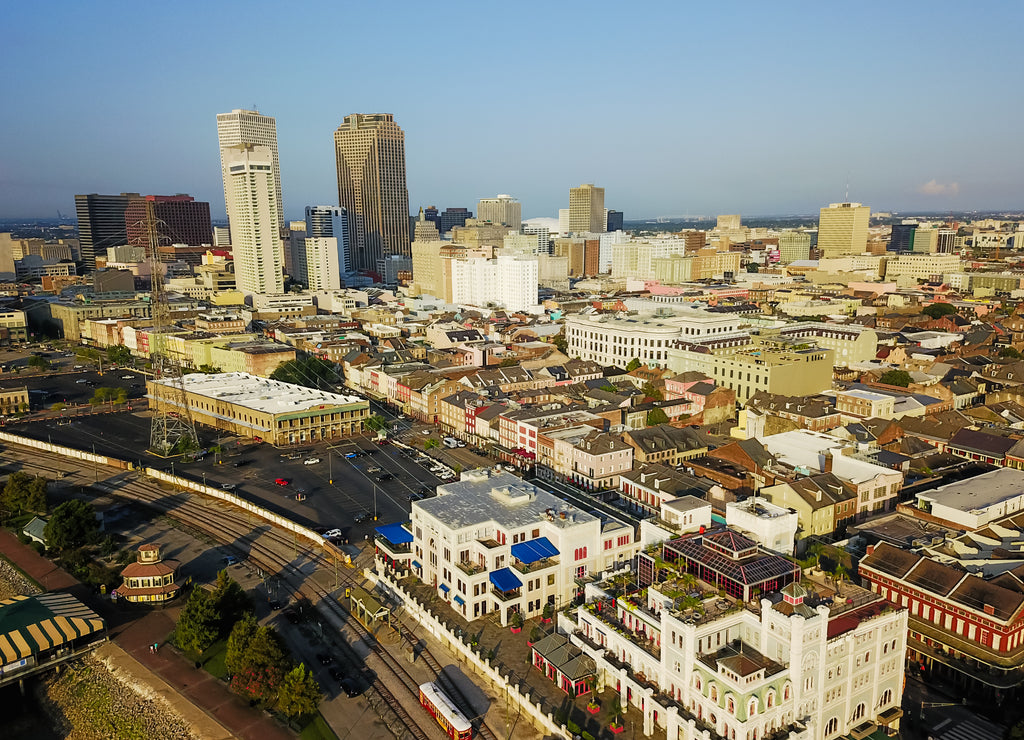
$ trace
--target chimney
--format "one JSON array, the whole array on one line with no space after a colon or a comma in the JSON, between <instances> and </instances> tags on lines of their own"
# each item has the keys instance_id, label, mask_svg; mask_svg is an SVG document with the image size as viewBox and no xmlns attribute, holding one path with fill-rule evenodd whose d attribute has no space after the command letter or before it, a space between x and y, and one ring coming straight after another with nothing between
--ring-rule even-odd
<instances>
[{"instance_id":1,"label":"chimney","mask_svg":"<svg viewBox=\"0 0 1024 740\"><path fill-rule=\"evenodd\" d=\"M826 450L824 454L824 465L823 472L827 473L831 473L833 468L833 454L831 450Z\"/></svg>"},{"instance_id":2,"label":"chimney","mask_svg":"<svg viewBox=\"0 0 1024 740\"><path fill-rule=\"evenodd\" d=\"M868 545L866 549L866 554L870 556L874 552L875 548L875 545L871 544L873 545Z\"/></svg>"}]
</instances>

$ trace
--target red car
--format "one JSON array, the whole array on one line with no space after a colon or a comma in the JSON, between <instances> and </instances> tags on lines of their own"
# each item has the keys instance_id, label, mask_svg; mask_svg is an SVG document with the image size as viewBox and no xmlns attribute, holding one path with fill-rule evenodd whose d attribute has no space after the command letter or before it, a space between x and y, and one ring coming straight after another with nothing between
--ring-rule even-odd
<instances>
[{"instance_id":1,"label":"red car","mask_svg":"<svg viewBox=\"0 0 1024 740\"><path fill-rule=\"evenodd\" d=\"M276 478L274 483L280 486L285 486L289 485L289 481L285 479L281 478Z\"/></svg>"}]
</instances>

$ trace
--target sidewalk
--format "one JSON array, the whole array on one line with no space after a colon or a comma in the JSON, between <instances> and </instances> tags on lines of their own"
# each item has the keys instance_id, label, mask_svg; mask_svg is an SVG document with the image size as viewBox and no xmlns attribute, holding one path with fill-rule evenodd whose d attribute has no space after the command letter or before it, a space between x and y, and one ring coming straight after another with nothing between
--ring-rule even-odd
<instances>
[{"instance_id":1,"label":"sidewalk","mask_svg":"<svg viewBox=\"0 0 1024 740\"><path fill-rule=\"evenodd\" d=\"M169 648L161 648L157 654L149 653L149 645L163 643L173 628L177 608L145 612L140 608L140 617L134 619L130 609L117 609L107 600L94 597L84 585L27 546L23 545L9 532L0 530L0 553L49 591L59 590L70 592L107 619L108 636L132 661L126 660L115 650L104 653L105 657L150 686L155 693L166 693L168 688L178 693L184 702L214 718L217 722L202 724L212 733L211 738L218 737L216 727L218 723L228 734L218 736L258 740L290 740L296 736L260 710L252 708L240 697L231 693L228 687ZM176 701L171 703L187 721L191 718Z\"/></svg>"}]
</instances>

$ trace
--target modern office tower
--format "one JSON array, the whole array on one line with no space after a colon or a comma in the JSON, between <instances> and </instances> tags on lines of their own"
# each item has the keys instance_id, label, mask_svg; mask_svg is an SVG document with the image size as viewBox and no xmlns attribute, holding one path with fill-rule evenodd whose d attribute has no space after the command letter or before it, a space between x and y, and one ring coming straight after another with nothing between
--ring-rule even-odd
<instances>
[{"instance_id":1,"label":"modern office tower","mask_svg":"<svg viewBox=\"0 0 1024 740\"><path fill-rule=\"evenodd\" d=\"M728 214L726 215L717 215L717 229L722 230L735 230L741 228L741 214Z\"/></svg>"},{"instance_id":2,"label":"modern office tower","mask_svg":"<svg viewBox=\"0 0 1024 740\"><path fill-rule=\"evenodd\" d=\"M705 231L692 231L688 230L681 233L680 235L685 244L685 253L695 253L700 250L705 248L706 244L707 236Z\"/></svg>"},{"instance_id":3,"label":"modern office tower","mask_svg":"<svg viewBox=\"0 0 1024 740\"><path fill-rule=\"evenodd\" d=\"M306 285L310 291L331 290L341 289L341 277L343 252L336 237L314 237L307 234L303 241L305 250Z\"/></svg>"},{"instance_id":4,"label":"modern office tower","mask_svg":"<svg viewBox=\"0 0 1024 740\"><path fill-rule=\"evenodd\" d=\"M268 147L245 144L222 147L223 170L237 286L244 294L279 294L283 292L283 250L281 244L276 183L273 170L274 152Z\"/></svg>"},{"instance_id":5,"label":"modern office tower","mask_svg":"<svg viewBox=\"0 0 1024 740\"><path fill-rule=\"evenodd\" d=\"M545 226L526 225L521 228L523 234L528 235L537 235L538 253L543 254L551 254L552 242L549 228Z\"/></svg>"},{"instance_id":6,"label":"modern office tower","mask_svg":"<svg viewBox=\"0 0 1024 740\"><path fill-rule=\"evenodd\" d=\"M922 225L916 228L913 234L912 249L913 253L933 254L938 251L938 230L929 226Z\"/></svg>"},{"instance_id":7,"label":"modern office tower","mask_svg":"<svg viewBox=\"0 0 1024 740\"><path fill-rule=\"evenodd\" d=\"M320 206L307 206L305 210L307 237L319 238L324 237L333 237L337 239L338 263L342 272L346 273L354 271L354 264L351 243L351 229L347 211L341 207L322 205Z\"/></svg>"},{"instance_id":8,"label":"modern office tower","mask_svg":"<svg viewBox=\"0 0 1024 740\"><path fill-rule=\"evenodd\" d=\"M424 215L426 220L433 223L440 234L440 217L439 212L436 206L431 205L423 209Z\"/></svg>"},{"instance_id":9,"label":"modern office tower","mask_svg":"<svg viewBox=\"0 0 1024 740\"><path fill-rule=\"evenodd\" d=\"M104 255L107 247L127 245L127 234L125 212L131 201L143 197L138 193L122 193L118 195L102 195L98 194L76 195L75 200L83 271L93 271L96 266L96 257Z\"/></svg>"},{"instance_id":10,"label":"modern office tower","mask_svg":"<svg viewBox=\"0 0 1024 740\"><path fill-rule=\"evenodd\" d=\"M605 189L589 184L584 184L579 187L570 189L569 220L569 231L575 233L601 233L605 230L604 207Z\"/></svg>"},{"instance_id":11,"label":"modern office tower","mask_svg":"<svg viewBox=\"0 0 1024 740\"><path fill-rule=\"evenodd\" d=\"M569 209L559 209L558 214L558 235L564 237L569 235L570 231L569 225L570 221L569 214Z\"/></svg>"},{"instance_id":12,"label":"modern office tower","mask_svg":"<svg viewBox=\"0 0 1024 740\"><path fill-rule=\"evenodd\" d=\"M892 225L888 251L901 252L912 250L914 241L914 233L919 224L915 221L906 220L900 223Z\"/></svg>"},{"instance_id":13,"label":"modern office tower","mask_svg":"<svg viewBox=\"0 0 1024 740\"><path fill-rule=\"evenodd\" d=\"M228 227L213 227L213 245L216 247L230 246L230 231Z\"/></svg>"},{"instance_id":14,"label":"modern office tower","mask_svg":"<svg viewBox=\"0 0 1024 740\"><path fill-rule=\"evenodd\" d=\"M440 241L440 235L436 224L432 221L427 219L422 207L413 227L413 241Z\"/></svg>"},{"instance_id":15,"label":"modern office tower","mask_svg":"<svg viewBox=\"0 0 1024 740\"><path fill-rule=\"evenodd\" d=\"M212 245L213 239L209 203L196 201L191 196L181 194L172 196L148 195L141 199L132 201L125 210L126 231L128 243L135 246L148 246L147 213L147 201L152 202L154 215L157 221L157 229L161 239L161 245L180 244L191 246Z\"/></svg>"},{"instance_id":16,"label":"modern office tower","mask_svg":"<svg viewBox=\"0 0 1024 740\"><path fill-rule=\"evenodd\" d=\"M606 210L606 232L615 232L623 229L623 213L615 210Z\"/></svg>"},{"instance_id":17,"label":"modern office tower","mask_svg":"<svg viewBox=\"0 0 1024 740\"><path fill-rule=\"evenodd\" d=\"M305 238L307 234L307 221L290 221L283 233L285 241L284 256L284 272L295 281L305 284L307 280L306 253Z\"/></svg>"},{"instance_id":18,"label":"modern office tower","mask_svg":"<svg viewBox=\"0 0 1024 740\"><path fill-rule=\"evenodd\" d=\"M936 247L936 252L940 254L951 254L957 252L957 247L956 243L957 237L957 229L942 228L938 230L937 242Z\"/></svg>"},{"instance_id":19,"label":"modern office tower","mask_svg":"<svg viewBox=\"0 0 1024 740\"><path fill-rule=\"evenodd\" d=\"M256 111L234 109L229 113L217 114L218 139L221 152L221 165L223 170L225 159L225 149L240 144L249 144L269 148L272 153L272 170L275 187L276 202L275 206L278 217L278 227L284 227L284 215L277 140L276 119L272 117L263 115ZM227 186L225 181L225 203L227 203Z\"/></svg>"},{"instance_id":20,"label":"modern office tower","mask_svg":"<svg viewBox=\"0 0 1024 740\"><path fill-rule=\"evenodd\" d=\"M457 227L465 226L467 220L473 217L473 213L467 209L462 207L448 207L440 214L439 221L439 230L441 234L448 233L453 227Z\"/></svg>"},{"instance_id":21,"label":"modern office tower","mask_svg":"<svg viewBox=\"0 0 1024 740\"><path fill-rule=\"evenodd\" d=\"M375 271L379 260L392 254L410 256L409 214L405 164L404 133L390 114L353 114L346 117L334 134L337 169L339 205L347 210L350 222L350 237L355 269Z\"/></svg>"},{"instance_id":22,"label":"modern office tower","mask_svg":"<svg viewBox=\"0 0 1024 740\"><path fill-rule=\"evenodd\" d=\"M521 213L521 203L510 195L500 194L494 198L481 199L477 205L477 221L488 221L495 224L505 225L518 231L521 227L522 222Z\"/></svg>"},{"instance_id":23,"label":"modern office tower","mask_svg":"<svg viewBox=\"0 0 1024 740\"><path fill-rule=\"evenodd\" d=\"M820 255L826 258L860 254L866 251L868 227L870 216L870 208L859 203L832 203L828 207L820 209L818 237L818 247Z\"/></svg>"},{"instance_id":24,"label":"modern office tower","mask_svg":"<svg viewBox=\"0 0 1024 740\"><path fill-rule=\"evenodd\" d=\"M810 258L811 240L811 235L805 232L790 230L780 232L779 241L780 259L782 263L789 263L801 260L807 260Z\"/></svg>"},{"instance_id":25,"label":"modern office tower","mask_svg":"<svg viewBox=\"0 0 1024 740\"><path fill-rule=\"evenodd\" d=\"M630 238L625 232L620 229L599 235L600 247L599 246L598 271L599 274L606 274L611 272L612 264L613 249L615 245L627 242Z\"/></svg>"}]
</instances>

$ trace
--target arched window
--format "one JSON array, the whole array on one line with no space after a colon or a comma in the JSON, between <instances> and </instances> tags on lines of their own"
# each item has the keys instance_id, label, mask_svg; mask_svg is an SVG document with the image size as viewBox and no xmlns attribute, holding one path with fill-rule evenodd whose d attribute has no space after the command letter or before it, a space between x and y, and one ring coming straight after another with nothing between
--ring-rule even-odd
<instances>
[{"instance_id":1,"label":"arched window","mask_svg":"<svg viewBox=\"0 0 1024 740\"><path fill-rule=\"evenodd\" d=\"M757 714L757 703L756 699L752 699L748 706L748 717Z\"/></svg>"},{"instance_id":2,"label":"arched window","mask_svg":"<svg viewBox=\"0 0 1024 740\"><path fill-rule=\"evenodd\" d=\"M775 690L771 690L767 693L766 700L766 704L767 708L772 708L775 704Z\"/></svg>"},{"instance_id":3,"label":"arched window","mask_svg":"<svg viewBox=\"0 0 1024 740\"><path fill-rule=\"evenodd\" d=\"M735 714L735 704L734 700L732 696L728 696L726 699L726 705L727 711L731 714Z\"/></svg>"},{"instance_id":4,"label":"arched window","mask_svg":"<svg viewBox=\"0 0 1024 740\"><path fill-rule=\"evenodd\" d=\"M879 708L884 707L892 702L892 689L888 689L883 692L879 701Z\"/></svg>"},{"instance_id":5,"label":"arched window","mask_svg":"<svg viewBox=\"0 0 1024 740\"><path fill-rule=\"evenodd\" d=\"M712 684L709 690L709 698L714 702L718 703L718 693L716 685Z\"/></svg>"},{"instance_id":6,"label":"arched window","mask_svg":"<svg viewBox=\"0 0 1024 740\"><path fill-rule=\"evenodd\" d=\"M833 717L827 722L825 730L825 736L828 737L836 733L838 726L838 722L837 718Z\"/></svg>"},{"instance_id":7,"label":"arched window","mask_svg":"<svg viewBox=\"0 0 1024 740\"><path fill-rule=\"evenodd\" d=\"M791 696L791 684L787 683L784 687L783 694L783 700L786 701L790 700Z\"/></svg>"},{"instance_id":8,"label":"arched window","mask_svg":"<svg viewBox=\"0 0 1024 740\"><path fill-rule=\"evenodd\" d=\"M856 708L853 714L852 718L852 722L857 722L863 718L865 714L866 708L864 703L860 703Z\"/></svg>"},{"instance_id":9,"label":"arched window","mask_svg":"<svg viewBox=\"0 0 1024 740\"><path fill-rule=\"evenodd\" d=\"M700 677L699 676L695 676L694 680L694 684L695 688L698 692L702 690L702 682Z\"/></svg>"}]
</instances>

